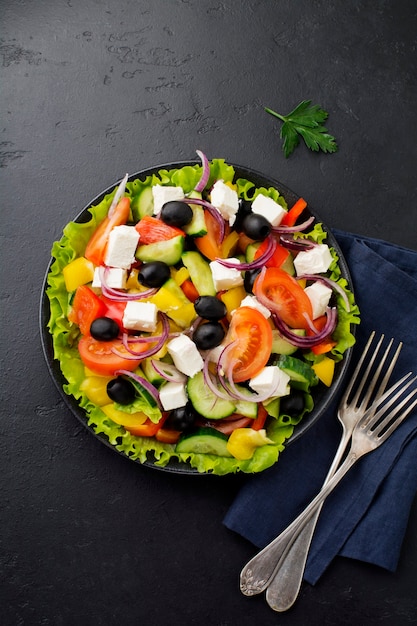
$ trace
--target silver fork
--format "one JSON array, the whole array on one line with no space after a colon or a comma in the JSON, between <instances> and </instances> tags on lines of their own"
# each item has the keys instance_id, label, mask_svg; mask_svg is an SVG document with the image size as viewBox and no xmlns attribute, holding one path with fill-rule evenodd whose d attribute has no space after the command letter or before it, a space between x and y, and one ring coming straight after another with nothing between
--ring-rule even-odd
<instances>
[{"instance_id":1,"label":"silver fork","mask_svg":"<svg viewBox=\"0 0 417 626\"><path fill-rule=\"evenodd\" d=\"M337 416L342 425L342 436L336 453L323 485L327 483L334 474L344 455L351 438L354 427L366 408L370 406L371 400L375 401L382 396L402 348L401 341L392 356L390 364L376 390L375 389L391 351L394 339L391 339L381 359L365 395L359 405L359 399L368 380L373 366L378 356L385 336L381 335L357 388L354 397L350 400L355 384L358 380L376 332L372 332L338 408ZM266 596L268 604L276 611L282 612L287 610L294 604L300 589L310 546L321 509L322 503L298 534L294 535L288 543L268 587Z\"/></svg>"},{"instance_id":2,"label":"silver fork","mask_svg":"<svg viewBox=\"0 0 417 626\"><path fill-rule=\"evenodd\" d=\"M240 576L240 587L243 594L250 596L261 593L267 588L274 575L276 569L291 540L295 538L330 493L359 458L380 446L394 431L417 404L417 388L405 395L406 390L416 381L417 377L410 378L411 372L392 386L377 400L364 411L362 416L355 426L352 433L352 442L350 450L342 464L332 477L308 506L282 533L249 561L243 569Z\"/></svg>"}]
</instances>

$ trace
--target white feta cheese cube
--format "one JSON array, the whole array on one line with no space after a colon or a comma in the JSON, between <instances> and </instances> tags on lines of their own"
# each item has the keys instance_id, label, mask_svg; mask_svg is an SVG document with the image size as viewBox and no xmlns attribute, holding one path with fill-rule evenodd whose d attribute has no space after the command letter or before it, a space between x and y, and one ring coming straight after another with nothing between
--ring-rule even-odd
<instances>
[{"instance_id":1,"label":"white feta cheese cube","mask_svg":"<svg viewBox=\"0 0 417 626\"><path fill-rule=\"evenodd\" d=\"M224 266L217 261L213 261L209 263L213 280L216 291L226 290L243 284L244 280L241 272L235 268L228 268ZM227 261L234 261L238 263L239 259L231 258Z\"/></svg>"},{"instance_id":2,"label":"white feta cheese cube","mask_svg":"<svg viewBox=\"0 0 417 626\"><path fill-rule=\"evenodd\" d=\"M298 277L303 274L312 274L323 273L327 271L331 264L333 259L329 248L327 244L320 244L308 250L299 252L294 260L294 266Z\"/></svg>"},{"instance_id":3,"label":"white feta cheese cube","mask_svg":"<svg viewBox=\"0 0 417 626\"><path fill-rule=\"evenodd\" d=\"M176 200L182 200L184 197L184 192L181 186L170 186L156 185L152 187L152 191L154 206L154 215L158 214L166 202Z\"/></svg>"},{"instance_id":4,"label":"white feta cheese cube","mask_svg":"<svg viewBox=\"0 0 417 626\"><path fill-rule=\"evenodd\" d=\"M158 310L155 304L148 302L128 301L125 308L123 318L123 325L125 329L151 332L155 331L157 324L157 314Z\"/></svg>"},{"instance_id":5,"label":"white feta cheese cube","mask_svg":"<svg viewBox=\"0 0 417 626\"><path fill-rule=\"evenodd\" d=\"M105 259L106 266L128 269L135 261L135 253L139 239L139 234L133 226L121 225L113 228L109 235Z\"/></svg>"},{"instance_id":6,"label":"white feta cheese cube","mask_svg":"<svg viewBox=\"0 0 417 626\"><path fill-rule=\"evenodd\" d=\"M263 395L268 393L270 397L279 397L287 395L290 393L289 381L290 377L282 370L276 366L266 366L260 371L261 372L249 381L249 386L256 392Z\"/></svg>"},{"instance_id":7,"label":"white feta cheese cube","mask_svg":"<svg viewBox=\"0 0 417 626\"><path fill-rule=\"evenodd\" d=\"M224 219L228 221L231 227L234 224L239 206L238 195L236 191L226 184L225 184L223 180L218 180L213 186L210 195L211 204L217 209Z\"/></svg>"},{"instance_id":8,"label":"white feta cheese cube","mask_svg":"<svg viewBox=\"0 0 417 626\"><path fill-rule=\"evenodd\" d=\"M266 307L254 296L247 295L241 302L240 306L246 306L258 310L266 318L270 318L271 314L270 310Z\"/></svg>"},{"instance_id":9,"label":"white feta cheese cube","mask_svg":"<svg viewBox=\"0 0 417 626\"><path fill-rule=\"evenodd\" d=\"M332 293L332 289L331 289L322 283L317 281L311 285L305 288L305 292L309 299L311 303L313 311L313 319L315 319L323 315L324 315L327 306L328 306Z\"/></svg>"},{"instance_id":10,"label":"white feta cheese cube","mask_svg":"<svg viewBox=\"0 0 417 626\"><path fill-rule=\"evenodd\" d=\"M187 403L188 399L186 392L185 385L182 383L169 381L163 384L159 391L160 401L164 410L167 411L175 409L183 406Z\"/></svg>"},{"instance_id":11,"label":"white feta cheese cube","mask_svg":"<svg viewBox=\"0 0 417 626\"><path fill-rule=\"evenodd\" d=\"M283 218L286 213L285 209L271 198L260 193L253 201L251 206L252 212L263 216L274 226L278 226L281 222Z\"/></svg>"},{"instance_id":12,"label":"white feta cheese cube","mask_svg":"<svg viewBox=\"0 0 417 626\"><path fill-rule=\"evenodd\" d=\"M110 288L117 289L126 289L127 274L127 270L121 268L111 267L106 270L105 284ZM94 271L94 275L92 283L92 288L101 288L101 280L100 276L102 268L96 267Z\"/></svg>"},{"instance_id":13,"label":"white feta cheese cube","mask_svg":"<svg viewBox=\"0 0 417 626\"><path fill-rule=\"evenodd\" d=\"M167 349L173 360L175 367L181 372L190 377L192 377L203 369L203 360L194 342L187 335L180 335L173 338L167 345Z\"/></svg>"}]
</instances>

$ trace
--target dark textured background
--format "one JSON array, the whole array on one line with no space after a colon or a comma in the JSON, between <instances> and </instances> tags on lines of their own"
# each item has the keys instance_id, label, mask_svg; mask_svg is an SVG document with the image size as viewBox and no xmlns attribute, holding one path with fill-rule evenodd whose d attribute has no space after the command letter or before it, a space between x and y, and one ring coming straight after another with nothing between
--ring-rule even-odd
<instances>
[{"instance_id":1,"label":"dark textured background","mask_svg":"<svg viewBox=\"0 0 417 626\"><path fill-rule=\"evenodd\" d=\"M305 196L327 225L388 240L417 250L416 157L416 3L412 0L373 1L289 0L182 0L3 0L0 43L2 120L0 141L2 202L1 291L3 365L0 431L1 529L0 562L2 623L8 626L32 625L59 626L100 626L152 624L156 626L333 625L404 625L416 623L417 509L413 509L398 569L394 575L360 563L339 559L315 587L304 586L296 606L286 615L272 613L262 597L248 599L240 594L237 575L255 548L223 527L222 519L244 477L179 477L141 467L115 454L84 430L65 406L51 380L40 349L38 315L40 291L52 244L64 226L88 201L127 172L170 161L194 158L196 149L265 172ZM287 161L281 152L278 123L262 111L265 105L286 114L302 99L311 99L329 111L328 129L338 140L340 151L333 155L313 154L301 145Z\"/></svg>"}]
</instances>

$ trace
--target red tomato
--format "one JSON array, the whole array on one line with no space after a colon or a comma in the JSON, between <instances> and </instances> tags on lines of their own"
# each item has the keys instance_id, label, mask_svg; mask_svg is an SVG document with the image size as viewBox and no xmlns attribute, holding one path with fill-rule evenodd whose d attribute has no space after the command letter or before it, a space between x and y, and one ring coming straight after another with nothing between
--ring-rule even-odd
<instances>
[{"instance_id":1,"label":"red tomato","mask_svg":"<svg viewBox=\"0 0 417 626\"><path fill-rule=\"evenodd\" d=\"M104 304L106 308L104 315L113 319L118 324L121 331L124 331L123 324L123 319L124 311L126 306L126 302L120 302L111 300L102 295L99 297Z\"/></svg>"},{"instance_id":2,"label":"red tomato","mask_svg":"<svg viewBox=\"0 0 417 626\"><path fill-rule=\"evenodd\" d=\"M184 293L191 302L195 302L197 298L198 298L200 294L198 292L196 288L191 280L187 279L181 284L181 288Z\"/></svg>"},{"instance_id":3,"label":"red tomato","mask_svg":"<svg viewBox=\"0 0 417 626\"><path fill-rule=\"evenodd\" d=\"M250 418L243 416L239 414L234 414L227 418L222 419L218 420L213 420L210 422L210 426L226 435L230 435L235 429L240 428L250 427L254 420Z\"/></svg>"},{"instance_id":4,"label":"red tomato","mask_svg":"<svg viewBox=\"0 0 417 626\"><path fill-rule=\"evenodd\" d=\"M264 428L265 423L268 416L267 410L265 408L262 404L258 404L258 410L257 419L253 420L251 425L249 426L254 430L260 430Z\"/></svg>"},{"instance_id":5,"label":"red tomato","mask_svg":"<svg viewBox=\"0 0 417 626\"><path fill-rule=\"evenodd\" d=\"M207 234L201 237L197 237L194 239L196 246L201 253L210 260L215 260L215 258L223 258L222 243L220 240L220 228L218 223L214 217L206 210L204 216L207 230ZM230 227L226 222L225 227L225 237L230 233Z\"/></svg>"},{"instance_id":6,"label":"red tomato","mask_svg":"<svg viewBox=\"0 0 417 626\"><path fill-rule=\"evenodd\" d=\"M233 362L233 380L240 383L253 377L266 365L271 353L272 343L272 332L271 327L267 319L257 310L253 308L242 306L237 309L233 314L226 338L226 344L236 341L235 346L227 354L225 368Z\"/></svg>"},{"instance_id":7,"label":"red tomato","mask_svg":"<svg viewBox=\"0 0 417 626\"><path fill-rule=\"evenodd\" d=\"M267 269L258 276L255 281L253 290L255 295L259 297L265 296L271 303L272 308L286 324L292 328L299 328L308 329L309 326L304 313L311 319L313 315L311 303L308 297L303 289L294 278L284 271L279 268L272 267Z\"/></svg>"},{"instance_id":8,"label":"red tomato","mask_svg":"<svg viewBox=\"0 0 417 626\"><path fill-rule=\"evenodd\" d=\"M125 224L128 219L130 211L130 199L127 197L123 197L117 205L114 212L110 218L107 215L94 232L87 245L84 255L86 258L96 265L101 265L104 261L107 245L109 235L112 229L116 226Z\"/></svg>"},{"instance_id":9,"label":"red tomato","mask_svg":"<svg viewBox=\"0 0 417 626\"><path fill-rule=\"evenodd\" d=\"M185 232L179 228L168 225L159 219L151 216L145 216L134 226L140 235L140 239L139 244L150 244L171 239L179 235L185 236Z\"/></svg>"},{"instance_id":10,"label":"red tomato","mask_svg":"<svg viewBox=\"0 0 417 626\"><path fill-rule=\"evenodd\" d=\"M274 253L270 259L264 263L266 267L281 267L286 260L290 254L290 251L279 244L277 244ZM267 246L267 239L261 243L261 244L257 250L254 257L255 260L259 258L266 250Z\"/></svg>"},{"instance_id":11,"label":"red tomato","mask_svg":"<svg viewBox=\"0 0 417 626\"><path fill-rule=\"evenodd\" d=\"M335 346L337 342L331 339L330 335L322 340L319 344L311 347L312 352L317 355L324 354L328 352ZM326 323L327 319L325 315L324 315L317 318L312 322L319 332L323 329ZM307 332L307 336L314 336L313 332L310 328Z\"/></svg>"},{"instance_id":12,"label":"red tomato","mask_svg":"<svg viewBox=\"0 0 417 626\"><path fill-rule=\"evenodd\" d=\"M90 335L90 327L92 322L99 317L105 315L105 305L95 293L86 285L83 285L77 288L74 298L71 311L68 316L68 319L78 325L82 334L85 335Z\"/></svg>"},{"instance_id":13,"label":"red tomato","mask_svg":"<svg viewBox=\"0 0 417 626\"><path fill-rule=\"evenodd\" d=\"M105 376L114 376L116 370L121 369L132 371L137 368L140 363L140 359L134 360L126 359L112 352L112 348L117 349L120 353L128 354L121 341L117 339L110 341L99 341L90 336L83 336L80 340L78 346L80 357L85 366L98 374ZM146 344L133 344L132 349L136 351L146 350Z\"/></svg>"}]
</instances>

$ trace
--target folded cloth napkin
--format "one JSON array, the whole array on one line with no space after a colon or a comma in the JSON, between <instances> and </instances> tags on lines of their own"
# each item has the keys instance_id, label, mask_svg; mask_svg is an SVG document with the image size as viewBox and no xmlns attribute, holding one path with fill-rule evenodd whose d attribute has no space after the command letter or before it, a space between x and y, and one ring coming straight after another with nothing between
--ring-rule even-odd
<instances>
[{"instance_id":1,"label":"folded cloth napkin","mask_svg":"<svg viewBox=\"0 0 417 626\"><path fill-rule=\"evenodd\" d=\"M303 579L314 585L334 558L339 555L375 564L395 572L412 502L417 492L417 408L384 444L358 461L325 502L314 535ZM304 508L320 489L331 463L341 436L341 427L336 416L337 407L344 389L341 389L331 406L305 434L287 447L276 465L261 474L248 477L224 519L226 526L262 548L280 533ZM361 323L356 332L356 342L346 384L371 332L375 331L404 344L391 378L392 383L409 371L417 372L417 252L382 241L334 230L334 234L350 269L356 300L361 312Z\"/></svg>"}]
</instances>

